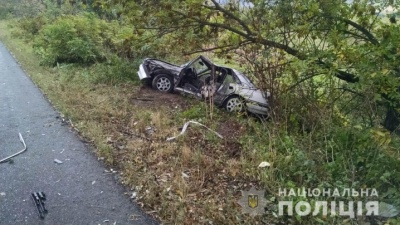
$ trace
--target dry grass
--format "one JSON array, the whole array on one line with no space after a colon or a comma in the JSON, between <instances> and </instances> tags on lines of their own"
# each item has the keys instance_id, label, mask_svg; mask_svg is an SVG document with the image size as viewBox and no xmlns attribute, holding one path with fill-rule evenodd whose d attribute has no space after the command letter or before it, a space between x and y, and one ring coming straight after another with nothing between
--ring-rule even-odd
<instances>
[{"instance_id":1,"label":"dry grass","mask_svg":"<svg viewBox=\"0 0 400 225\"><path fill-rule=\"evenodd\" d=\"M347 182L347 178L354 177L354 173L347 166L353 164L351 157L331 163L331 169L325 167L326 162L324 149L334 149L341 154L354 155L354 150L364 158L365 151L359 148L347 149L354 144L341 135L347 134L349 128L343 128L332 122L335 117L334 112L317 101L303 102L301 93L297 95L287 95L278 101L282 106L276 115L281 116L268 127L249 119L242 120L215 109L212 119L209 113L210 107L195 100L176 95L162 93L130 83L111 85L94 83L92 78L96 78L96 70L91 67L79 67L75 65L59 65L55 68L41 67L29 44L11 37L7 22L0 21L0 40L4 41L32 78L49 99L86 141L92 143L96 154L121 175L121 182L127 187L128 195L137 192L136 200L146 210L157 217L165 224L320 224L321 219L328 224L337 224L337 218L291 217L272 217L272 213L277 212L278 191L279 187L313 187L316 183L337 182ZM252 186L259 190L266 190L266 196L269 201L266 214L262 217L253 218L241 213L241 208L237 202L241 197L241 190L248 190ZM201 127L191 127L185 135L172 142L167 142L166 138L178 134L184 122L192 119L198 120L225 136L222 140ZM376 142L386 143L387 150L395 159L399 158L398 148L387 145L387 138L378 132ZM261 161L271 162L271 166L267 168L257 168ZM348 170L334 177L331 173L341 169ZM356 133L358 139L365 142L365 135ZM292 108L284 107L284 104L300 104ZM305 128L314 128L321 126L308 134ZM288 109L302 109L294 114ZM384 171L378 166L374 169L380 173Z\"/></svg>"},{"instance_id":2,"label":"dry grass","mask_svg":"<svg viewBox=\"0 0 400 225\"><path fill-rule=\"evenodd\" d=\"M246 131L240 123L236 122L235 118L214 120L205 119L205 123L228 137L221 141L206 130L196 127L190 128L186 135L174 142L165 142L166 138L178 134L185 119L179 116L184 111L193 106L193 100L174 95L160 95L151 90L128 84L114 86L90 83L82 74L82 69L70 66L62 66L54 68L41 67L31 48L20 40L11 37L6 22L0 20L0 38L13 53L34 81L39 86L49 99L85 140L92 143L95 147L97 155L113 168L118 170L122 176L121 182L138 194L136 201L166 224L257 224L260 218L252 218L242 214L237 202L241 194L240 190L248 189L249 184L258 182L252 171L259 164L253 164L253 169L249 168L249 163L238 141L240 136ZM152 98L148 101L142 100ZM217 109L216 114L220 113Z\"/></svg>"}]
</instances>

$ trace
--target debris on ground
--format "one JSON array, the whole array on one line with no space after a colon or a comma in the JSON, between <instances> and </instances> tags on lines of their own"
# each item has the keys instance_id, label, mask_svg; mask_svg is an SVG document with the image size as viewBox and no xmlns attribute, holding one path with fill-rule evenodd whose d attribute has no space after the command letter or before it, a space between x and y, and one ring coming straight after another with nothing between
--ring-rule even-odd
<instances>
[{"instance_id":1,"label":"debris on ground","mask_svg":"<svg viewBox=\"0 0 400 225\"><path fill-rule=\"evenodd\" d=\"M156 129L150 126L147 126L145 129L146 133L149 135L151 135L155 133Z\"/></svg>"},{"instance_id":2,"label":"debris on ground","mask_svg":"<svg viewBox=\"0 0 400 225\"><path fill-rule=\"evenodd\" d=\"M171 141L184 134L186 131L190 123L194 124L199 125L207 129L215 134L220 138L223 139L223 136L204 125L196 121L189 121L185 123L182 129L181 133L174 137L167 138L167 141Z\"/></svg>"},{"instance_id":3,"label":"debris on ground","mask_svg":"<svg viewBox=\"0 0 400 225\"><path fill-rule=\"evenodd\" d=\"M270 163L268 162L264 162L266 161L262 162L261 162L258 167L260 168L269 167L270 167Z\"/></svg>"},{"instance_id":4,"label":"debris on ground","mask_svg":"<svg viewBox=\"0 0 400 225\"><path fill-rule=\"evenodd\" d=\"M19 139L22 144L23 144L24 148L20 151L19 151L16 153L12 155L0 160L0 163L6 162L10 160L12 158L26 151L27 149L27 147L23 138L20 132L19 134Z\"/></svg>"},{"instance_id":5,"label":"debris on ground","mask_svg":"<svg viewBox=\"0 0 400 225\"><path fill-rule=\"evenodd\" d=\"M183 172L182 173L182 178L189 178L189 175Z\"/></svg>"},{"instance_id":6,"label":"debris on ground","mask_svg":"<svg viewBox=\"0 0 400 225\"><path fill-rule=\"evenodd\" d=\"M40 219L44 219L45 215L46 213L47 215L48 211L45 207L44 201L46 200L46 194L45 196L44 192L34 192L30 194L38 211Z\"/></svg>"},{"instance_id":7,"label":"debris on ground","mask_svg":"<svg viewBox=\"0 0 400 225\"><path fill-rule=\"evenodd\" d=\"M58 164L62 164L64 162L60 161L62 160L54 159L54 162Z\"/></svg>"}]
</instances>

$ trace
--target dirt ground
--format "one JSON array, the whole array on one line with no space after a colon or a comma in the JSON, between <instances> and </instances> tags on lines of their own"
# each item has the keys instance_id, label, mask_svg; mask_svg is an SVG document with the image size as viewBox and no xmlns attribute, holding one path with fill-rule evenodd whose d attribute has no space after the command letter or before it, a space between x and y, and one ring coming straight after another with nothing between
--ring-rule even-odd
<instances>
[{"instance_id":1,"label":"dirt ground","mask_svg":"<svg viewBox=\"0 0 400 225\"><path fill-rule=\"evenodd\" d=\"M214 119L200 118L204 113L199 105L200 101L195 98L175 93L163 93L146 86L141 86L130 95L129 103L133 105L139 112L150 109L150 119L155 123L147 122L141 126L142 130L138 129L140 122L136 125L120 124L118 131L124 133L123 137L115 135L110 142L114 149L118 149L118 154L114 154L118 165L126 165L133 161L135 165L134 170L130 167L124 170L127 178L126 183L130 184L130 177L135 177L155 176L157 183L154 187L148 179L140 178L142 185L151 192L147 193L139 192L142 198L136 200L146 208L158 211L157 215L168 221L173 219L167 219L175 212L169 211L171 207L185 206L181 210L189 212L185 219L174 222L178 224L203 223L199 216L215 218L230 218L233 222L240 210L240 206L235 203L241 196L240 190L245 190L254 180L247 175L239 173L242 169L241 161L245 155L241 141L248 131L246 119L238 119L238 116L216 108ZM182 113L193 109L199 109L200 113L196 112L192 118L194 120L200 119L201 123L222 135L224 139L220 139L199 126L189 126L186 133L172 144L165 141L166 135L178 134L187 120L181 117ZM215 201L211 199L224 199L224 203L210 203L205 206L203 202ZM154 134L147 134L143 128L154 126ZM162 198L172 206L159 209L158 205L163 204ZM229 216L220 214L225 211L231 212ZM139 168L146 168L147 172L143 173ZM227 193L231 193L229 198L225 198ZM182 179L182 172L187 177ZM170 190L166 195L165 190ZM135 173L133 176L128 173ZM181 199L185 199L184 204Z\"/></svg>"},{"instance_id":2,"label":"dirt ground","mask_svg":"<svg viewBox=\"0 0 400 225\"><path fill-rule=\"evenodd\" d=\"M195 98L175 93L165 93L157 91L146 85L142 85L135 93L132 93L131 101L132 105L139 107L152 108L157 108L163 106L174 110L179 109L183 111L189 108L199 101ZM232 143L240 137L245 131L244 126L238 123L233 117L226 112L219 108L223 114L226 114L226 118L224 118L218 122L218 127L216 131L220 134L226 139L227 143ZM239 147L236 142L233 147L233 151L237 151Z\"/></svg>"},{"instance_id":3,"label":"dirt ground","mask_svg":"<svg viewBox=\"0 0 400 225\"><path fill-rule=\"evenodd\" d=\"M175 93L165 93L157 91L146 85L142 85L136 92L132 93L131 102L134 105L140 107L156 108L161 105L166 106L172 109L176 109L178 108L184 110L191 106L191 101L197 101L194 99L190 99Z\"/></svg>"}]
</instances>

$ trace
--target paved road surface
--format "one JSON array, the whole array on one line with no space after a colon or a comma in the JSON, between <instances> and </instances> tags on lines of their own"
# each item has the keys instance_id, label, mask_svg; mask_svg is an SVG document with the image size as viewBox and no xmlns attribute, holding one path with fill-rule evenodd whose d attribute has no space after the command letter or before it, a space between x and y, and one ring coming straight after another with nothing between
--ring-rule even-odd
<instances>
[{"instance_id":1,"label":"paved road surface","mask_svg":"<svg viewBox=\"0 0 400 225\"><path fill-rule=\"evenodd\" d=\"M104 172L105 168L91 152L67 126L63 126L58 114L52 107L37 88L22 70L4 46L0 42L0 159L4 158L23 148L17 133L21 133L28 147L26 152L14 158L14 164L4 163L0 164L0 224L34 224L64 225L71 224L156 224L152 219L143 214L138 206L130 202L129 197L124 195L124 188L114 182L113 175ZM43 191L47 196L46 205L48 209L48 214L44 220L40 220L29 193ZM60 159L64 164L55 164L54 159Z\"/></svg>"}]
</instances>

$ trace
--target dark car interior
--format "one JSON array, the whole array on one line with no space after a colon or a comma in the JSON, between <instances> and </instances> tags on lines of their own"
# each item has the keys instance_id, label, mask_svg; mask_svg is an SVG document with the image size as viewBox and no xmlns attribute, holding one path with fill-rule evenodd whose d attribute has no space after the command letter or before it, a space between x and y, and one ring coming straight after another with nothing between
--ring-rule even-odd
<instances>
[{"instance_id":1,"label":"dark car interior","mask_svg":"<svg viewBox=\"0 0 400 225\"><path fill-rule=\"evenodd\" d=\"M185 74L184 75L181 80L179 86L183 88L196 93L200 93L201 92L201 88L205 85L210 85L213 78L210 70L204 71L203 70L201 74L198 74L195 68L189 67L190 68L186 68L181 72ZM229 73L227 69L225 68L220 67L216 67L214 82L214 85L215 83L218 89L221 84L222 84L225 78L228 74Z\"/></svg>"},{"instance_id":2,"label":"dark car interior","mask_svg":"<svg viewBox=\"0 0 400 225\"><path fill-rule=\"evenodd\" d=\"M200 90L204 83L201 79L199 79L195 69L190 67L188 68L183 69L182 73L184 74L181 79L180 82L179 86L183 88L196 93L200 93Z\"/></svg>"}]
</instances>

